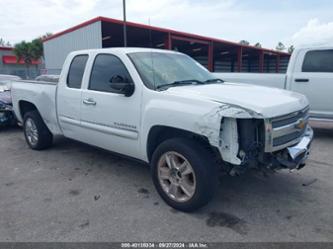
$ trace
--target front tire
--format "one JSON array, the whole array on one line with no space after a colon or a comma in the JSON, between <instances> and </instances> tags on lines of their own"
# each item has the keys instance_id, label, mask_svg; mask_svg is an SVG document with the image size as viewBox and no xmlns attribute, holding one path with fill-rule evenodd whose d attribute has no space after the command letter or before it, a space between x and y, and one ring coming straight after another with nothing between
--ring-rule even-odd
<instances>
[{"instance_id":1,"label":"front tire","mask_svg":"<svg viewBox=\"0 0 333 249\"><path fill-rule=\"evenodd\" d=\"M23 125L25 138L27 143L31 149L36 150L42 150L47 148L51 146L53 141L53 136L52 134L47 127L41 117L37 111L33 111L26 113L24 116L24 120Z\"/></svg>"},{"instance_id":2,"label":"front tire","mask_svg":"<svg viewBox=\"0 0 333 249\"><path fill-rule=\"evenodd\" d=\"M173 138L165 141L159 145L153 154L151 164L153 182L158 192L164 201L173 208L186 212L193 211L202 207L208 203L212 198L217 187L218 169L216 162L206 147L197 142L184 138Z\"/></svg>"}]
</instances>

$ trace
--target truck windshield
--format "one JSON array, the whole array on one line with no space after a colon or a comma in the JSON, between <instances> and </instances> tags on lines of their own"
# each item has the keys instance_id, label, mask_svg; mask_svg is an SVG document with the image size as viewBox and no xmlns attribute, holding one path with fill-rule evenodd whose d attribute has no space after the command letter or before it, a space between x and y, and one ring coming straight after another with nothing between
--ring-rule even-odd
<instances>
[{"instance_id":1,"label":"truck windshield","mask_svg":"<svg viewBox=\"0 0 333 249\"><path fill-rule=\"evenodd\" d=\"M209 71L193 59L186 55L174 53L152 52L137 52L128 54L128 55L132 61L146 86L151 89L161 89L176 86L191 84L205 84L223 82L222 80L216 79L214 77Z\"/></svg>"}]
</instances>

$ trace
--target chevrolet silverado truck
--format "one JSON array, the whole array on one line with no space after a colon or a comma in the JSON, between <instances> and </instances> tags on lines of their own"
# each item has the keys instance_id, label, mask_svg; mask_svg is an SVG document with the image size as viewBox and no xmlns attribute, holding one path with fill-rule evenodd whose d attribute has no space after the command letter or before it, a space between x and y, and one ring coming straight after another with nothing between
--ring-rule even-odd
<instances>
[{"instance_id":1,"label":"chevrolet silverado truck","mask_svg":"<svg viewBox=\"0 0 333 249\"><path fill-rule=\"evenodd\" d=\"M333 121L333 100L332 96L333 88L333 47L313 47L311 48L299 48L294 51L291 57L286 74L240 73L216 73L215 76L227 81L237 82L279 88L294 91L306 95L310 104L310 119L324 121Z\"/></svg>"},{"instance_id":2,"label":"chevrolet silverado truck","mask_svg":"<svg viewBox=\"0 0 333 249\"><path fill-rule=\"evenodd\" d=\"M205 205L212 197L217 186L219 170L223 169L235 176L251 168L276 170L277 169L299 169L303 167L308 156L313 133L308 123L309 104L306 97L300 94L283 90L241 84L227 83L217 78L202 66L187 55L173 51L138 48L112 48L78 51L70 53L65 61L58 83L30 81L15 81L12 87L13 107L18 118L22 123L27 144L34 150L42 150L52 145L53 137L60 135L146 162L151 166L153 182L158 192L165 202L174 208L184 211L192 211Z\"/></svg>"}]
</instances>

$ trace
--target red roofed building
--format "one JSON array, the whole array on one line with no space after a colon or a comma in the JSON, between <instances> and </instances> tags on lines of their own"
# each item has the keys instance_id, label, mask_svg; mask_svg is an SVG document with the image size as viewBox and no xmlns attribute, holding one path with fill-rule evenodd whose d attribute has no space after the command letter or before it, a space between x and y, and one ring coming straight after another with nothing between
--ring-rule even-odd
<instances>
[{"instance_id":1,"label":"red roofed building","mask_svg":"<svg viewBox=\"0 0 333 249\"><path fill-rule=\"evenodd\" d=\"M131 22L127 22L128 47L147 47L176 50L188 54L211 71L220 72L258 72L285 73L290 56L290 54L268 49L249 46L216 38L207 37L200 35L187 33L174 30L145 25ZM123 21L115 19L103 17L97 17L92 19L51 36L44 40L44 46L45 62L48 73L55 74L60 73L61 68L68 53L77 50L97 48L122 47L124 43L123 32Z\"/></svg>"}]
</instances>

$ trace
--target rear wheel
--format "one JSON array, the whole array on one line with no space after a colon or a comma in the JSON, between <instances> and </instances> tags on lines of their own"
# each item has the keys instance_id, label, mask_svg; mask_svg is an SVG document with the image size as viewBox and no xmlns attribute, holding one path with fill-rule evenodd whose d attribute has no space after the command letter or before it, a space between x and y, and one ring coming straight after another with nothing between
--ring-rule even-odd
<instances>
[{"instance_id":1,"label":"rear wheel","mask_svg":"<svg viewBox=\"0 0 333 249\"><path fill-rule=\"evenodd\" d=\"M187 212L195 210L207 204L213 196L217 185L217 166L215 161L205 147L198 143L188 139L182 138L174 138L166 141L159 145L153 155L152 162L152 175L154 184L157 190L166 203L176 209Z\"/></svg>"},{"instance_id":2,"label":"rear wheel","mask_svg":"<svg viewBox=\"0 0 333 249\"><path fill-rule=\"evenodd\" d=\"M24 116L24 120L23 125L25 138L27 143L29 147L35 150L40 150L45 149L51 146L53 141L53 137L52 134L47 127L41 117L37 111L33 111L26 113Z\"/></svg>"}]
</instances>

